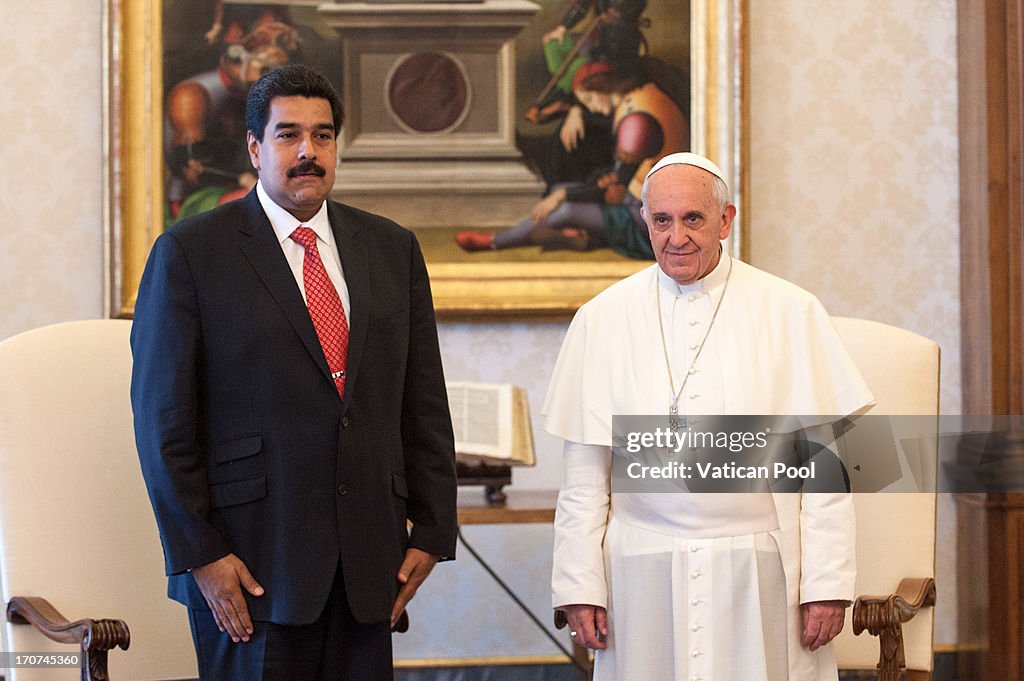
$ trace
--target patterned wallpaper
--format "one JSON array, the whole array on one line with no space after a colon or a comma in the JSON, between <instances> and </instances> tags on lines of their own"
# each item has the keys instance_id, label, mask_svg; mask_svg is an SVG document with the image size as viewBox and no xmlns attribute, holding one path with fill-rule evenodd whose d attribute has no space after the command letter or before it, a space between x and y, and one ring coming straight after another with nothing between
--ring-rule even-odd
<instances>
[{"instance_id":1,"label":"patterned wallpaper","mask_svg":"<svg viewBox=\"0 0 1024 681\"><path fill-rule=\"evenodd\" d=\"M871 0L856 3L822 0L811 5L791 0L751 0L751 259L753 264L793 281L818 295L832 314L873 319L906 328L939 342L942 351L941 410L952 415L960 412L960 374L956 7L955 0ZM948 495L939 496L937 643L956 641L955 580L955 510Z\"/></svg>"},{"instance_id":2,"label":"patterned wallpaper","mask_svg":"<svg viewBox=\"0 0 1024 681\"><path fill-rule=\"evenodd\" d=\"M0 62L0 116L6 130L5 143L0 146L0 318L0 339L51 322L102 316L103 289L101 23L100 3L77 0L56 0L44 3L0 2L0 25L5 26L4 57Z\"/></svg>"},{"instance_id":3,"label":"patterned wallpaper","mask_svg":"<svg viewBox=\"0 0 1024 681\"><path fill-rule=\"evenodd\" d=\"M784 11L794 3L757 0L751 10L751 146L752 228L750 236L752 263L792 280L817 294L834 314L864 317L899 325L937 340L943 350L942 403L944 413L960 413L959 328L958 170L955 5L954 0L917 0L814 3L815 12Z\"/></svg>"},{"instance_id":4,"label":"patterned wallpaper","mask_svg":"<svg viewBox=\"0 0 1024 681\"><path fill-rule=\"evenodd\" d=\"M955 18L955 0L817 0L751 0L751 167L752 262L816 292L833 313L871 318L902 326L938 340L943 348L943 410L951 413L959 410L959 350ZM0 116L8 125L7 143L0 148L0 338L50 322L101 316L103 293L101 54L101 0L51 0L45 3L0 2L0 24L6 27L9 49L0 66ZM401 640L398 651L402 657L508 654L554 655L555 649L509 609L513 607L463 551L463 559L439 569L413 611L418 634ZM566 322L499 324L446 324L440 329L446 370L452 379L518 383L528 389L535 423ZM550 529L532 526L518 532L474 527L471 540L523 589L527 603L547 621L547 574L550 568ZM515 472L516 486L550 489L559 483L559 444L538 431L538 467ZM941 573L937 643L955 642L953 575ZM489 603L488 610L510 613L505 626L480 629L481 613L450 600L455 590ZM945 506L940 516L940 566L951 564L955 542L951 515ZM458 622L436 633L419 629L415 620Z\"/></svg>"}]
</instances>

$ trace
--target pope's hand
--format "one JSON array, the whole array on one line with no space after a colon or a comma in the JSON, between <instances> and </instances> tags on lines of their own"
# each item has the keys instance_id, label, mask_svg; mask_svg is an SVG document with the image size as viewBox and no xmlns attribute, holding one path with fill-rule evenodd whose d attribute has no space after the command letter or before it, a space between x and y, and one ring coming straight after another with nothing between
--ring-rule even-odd
<instances>
[{"instance_id":1,"label":"pope's hand","mask_svg":"<svg viewBox=\"0 0 1024 681\"><path fill-rule=\"evenodd\" d=\"M840 633L844 625L845 611L848 602L840 600L820 601L805 603L801 605L803 624L802 645L814 651L828 643Z\"/></svg>"},{"instance_id":2,"label":"pope's hand","mask_svg":"<svg viewBox=\"0 0 1024 681\"><path fill-rule=\"evenodd\" d=\"M593 649L603 649L607 648L606 639L608 631L607 626L607 612L605 608L599 606L584 604L575 604L560 607L565 612L570 632L577 632L572 638L576 644Z\"/></svg>"}]
</instances>

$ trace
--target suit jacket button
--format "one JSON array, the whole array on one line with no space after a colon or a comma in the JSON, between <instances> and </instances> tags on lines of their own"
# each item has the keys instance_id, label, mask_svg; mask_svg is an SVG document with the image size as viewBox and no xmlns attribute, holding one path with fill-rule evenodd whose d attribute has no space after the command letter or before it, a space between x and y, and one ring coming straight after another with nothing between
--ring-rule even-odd
<instances>
[{"instance_id":1,"label":"suit jacket button","mask_svg":"<svg viewBox=\"0 0 1024 681\"><path fill-rule=\"evenodd\" d=\"M347 428L349 425L349 421L347 416L343 416L341 422L343 428Z\"/></svg>"},{"instance_id":2,"label":"suit jacket button","mask_svg":"<svg viewBox=\"0 0 1024 681\"><path fill-rule=\"evenodd\" d=\"M349 490L348 486L344 484L340 484L337 488L338 494L343 496L347 494Z\"/></svg>"}]
</instances>

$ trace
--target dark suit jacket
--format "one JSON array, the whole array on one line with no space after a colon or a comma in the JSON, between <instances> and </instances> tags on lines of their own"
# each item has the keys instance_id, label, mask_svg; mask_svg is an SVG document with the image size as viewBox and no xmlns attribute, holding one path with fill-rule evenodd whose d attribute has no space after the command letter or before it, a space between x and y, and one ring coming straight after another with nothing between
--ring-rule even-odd
<instances>
[{"instance_id":1,"label":"dark suit jacket","mask_svg":"<svg viewBox=\"0 0 1024 681\"><path fill-rule=\"evenodd\" d=\"M397 591L396 574L407 545L452 558L456 540L454 447L427 273L416 237L387 219L330 201L327 207L351 300L351 329L345 400L339 398L306 306L270 223L253 191L246 197L180 223L156 240L140 284L132 335L134 362L131 391L139 456L163 542L170 597L198 609L208 607L188 570L234 552L267 590L261 598L247 598L253 619L286 624L312 623L322 611L340 558L352 612L360 622L386 621Z\"/></svg>"}]
</instances>

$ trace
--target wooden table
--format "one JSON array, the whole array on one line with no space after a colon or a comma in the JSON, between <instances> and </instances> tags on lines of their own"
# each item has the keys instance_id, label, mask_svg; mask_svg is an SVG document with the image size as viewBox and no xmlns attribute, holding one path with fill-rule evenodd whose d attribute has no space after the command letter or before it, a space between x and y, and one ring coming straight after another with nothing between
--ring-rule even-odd
<instances>
[{"instance_id":1,"label":"wooden table","mask_svg":"<svg viewBox=\"0 0 1024 681\"><path fill-rule=\"evenodd\" d=\"M482 490L475 487L459 489L458 506L458 522L459 526L468 525L553 523L558 490L507 490L507 499L505 503L496 505L489 504L485 498Z\"/></svg>"}]
</instances>

